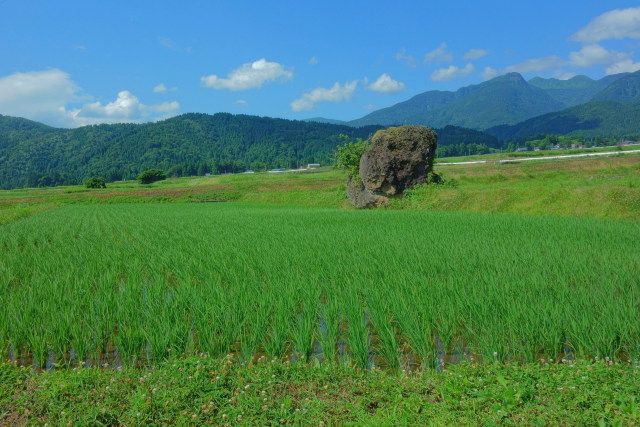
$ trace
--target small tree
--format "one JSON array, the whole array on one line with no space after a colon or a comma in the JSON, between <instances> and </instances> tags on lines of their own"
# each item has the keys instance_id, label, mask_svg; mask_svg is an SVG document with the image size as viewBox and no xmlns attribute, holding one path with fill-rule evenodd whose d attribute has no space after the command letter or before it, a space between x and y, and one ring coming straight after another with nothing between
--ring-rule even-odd
<instances>
[{"instance_id":1,"label":"small tree","mask_svg":"<svg viewBox=\"0 0 640 427\"><path fill-rule=\"evenodd\" d=\"M346 140L345 144L336 147L336 150L334 154L335 162L336 167L347 170L348 174L354 179L359 180L359 166L361 157L370 147L370 141L357 138L356 142L352 142L348 136L344 135L340 135L340 138Z\"/></svg>"},{"instance_id":2,"label":"small tree","mask_svg":"<svg viewBox=\"0 0 640 427\"><path fill-rule=\"evenodd\" d=\"M167 178L165 172L159 169L152 169L144 171L137 178L141 184L149 184L158 181L163 180Z\"/></svg>"},{"instance_id":3,"label":"small tree","mask_svg":"<svg viewBox=\"0 0 640 427\"><path fill-rule=\"evenodd\" d=\"M91 177L84 182L85 187L88 188L93 189L97 189L106 188L106 184L103 178L99 177Z\"/></svg>"}]
</instances>

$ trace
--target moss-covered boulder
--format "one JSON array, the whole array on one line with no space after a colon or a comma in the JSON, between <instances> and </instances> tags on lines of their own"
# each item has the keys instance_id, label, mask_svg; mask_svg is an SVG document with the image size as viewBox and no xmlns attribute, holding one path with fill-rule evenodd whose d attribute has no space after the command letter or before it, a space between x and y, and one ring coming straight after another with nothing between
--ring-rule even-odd
<instances>
[{"instance_id":1,"label":"moss-covered boulder","mask_svg":"<svg viewBox=\"0 0 640 427\"><path fill-rule=\"evenodd\" d=\"M404 190L409 189L418 184L426 182L428 173L432 170L437 144L437 133L430 128L421 126L400 126L378 131L373 137L371 148L361 156L359 170L359 179L350 178L347 187L347 191L350 202L357 208L369 208L388 204L389 199L395 197L401 197Z\"/></svg>"}]
</instances>

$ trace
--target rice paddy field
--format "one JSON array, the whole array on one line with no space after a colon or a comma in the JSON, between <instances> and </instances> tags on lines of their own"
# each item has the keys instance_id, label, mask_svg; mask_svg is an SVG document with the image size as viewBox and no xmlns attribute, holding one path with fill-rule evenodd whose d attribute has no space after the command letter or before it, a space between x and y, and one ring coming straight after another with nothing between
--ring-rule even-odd
<instances>
[{"instance_id":1,"label":"rice paddy field","mask_svg":"<svg viewBox=\"0 0 640 427\"><path fill-rule=\"evenodd\" d=\"M387 209L361 211L345 208L342 176L333 170L306 176L246 176L172 180L142 188L132 183L119 183L101 193L76 188L19 190L0 193L0 254L0 351L6 363L0 365L0 426L50 422L57 425L226 424L444 424L632 424L639 421L640 297L640 156L525 165L461 165L445 169L450 183L440 188L420 188Z\"/></svg>"},{"instance_id":2,"label":"rice paddy field","mask_svg":"<svg viewBox=\"0 0 640 427\"><path fill-rule=\"evenodd\" d=\"M5 255L0 262L0 323L4 325L0 338L5 357L31 361L41 367L53 362L64 365L115 363L128 365L153 363L175 354L233 355L242 361L264 355L269 358L347 360L362 368L380 365L390 369L435 367L452 357L506 361L533 362L542 358L589 358L634 359L640 355L640 259L638 255L639 223L434 212L388 211L348 211L318 208L213 203L209 204L140 204L69 206L4 226L0 244Z\"/></svg>"}]
</instances>

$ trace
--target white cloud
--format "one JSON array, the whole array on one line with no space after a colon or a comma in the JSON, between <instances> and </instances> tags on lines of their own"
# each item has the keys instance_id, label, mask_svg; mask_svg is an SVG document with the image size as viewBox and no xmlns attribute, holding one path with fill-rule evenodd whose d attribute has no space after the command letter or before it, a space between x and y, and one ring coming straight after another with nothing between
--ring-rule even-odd
<instances>
[{"instance_id":1,"label":"white cloud","mask_svg":"<svg viewBox=\"0 0 640 427\"><path fill-rule=\"evenodd\" d=\"M313 109L316 102L340 102L350 100L359 82L355 80L342 85L337 82L330 88L317 88L307 93L303 93L301 97L291 102L290 104L293 111L304 111Z\"/></svg>"},{"instance_id":2,"label":"white cloud","mask_svg":"<svg viewBox=\"0 0 640 427\"><path fill-rule=\"evenodd\" d=\"M467 64L464 68L460 68L452 65L446 68L442 68L435 71L430 76L431 80L436 81L447 81L461 78L465 77L474 71L475 67L471 64Z\"/></svg>"},{"instance_id":3,"label":"white cloud","mask_svg":"<svg viewBox=\"0 0 640 427\"><path fill-rule=\"evenodd\" d=\"M80 101L78 86L72 81L70 75L58 69L17 73L0 78L0 114L23 117L39 121L58 124L60 119L64 117L66 103Z\"/></svg>"},{"instance_id":4,"label":"white cloud","mask_svg":"<svg viewBox=\"0 0 640 427\"><path fill-rule=\"evenodd\" d=\"M293 73L285 69L284 65L274 62L268 62L264 58L251 63L246 63L231 72L227 78L221 78L214 74L201 77L201 82L203 86L215 89L226 89L236 91L254 88L259 88L265 83L280 80L284 81L289 80L293 77Z\"/></svg>"},{"instance_id":5,"label":"white cloud","mask_svg":"<svg viewBox=\"0 0 640 427\"><path fill-rule=\"evenodd\" d=\"M153 92L156 93L163 93L171 91L175 91L178 89L175 87L167 87L165 84L161 83L160 83L153 88Z\"/></svg>"},{"instance_id":6,"label":"white cloud","mask_svg":"<svg viewBox=\"0 0 640 427\"><path fill-rule=\"evenodd\" d=\"M403 48L399 51L395 55L396 60L401 61L406 63L406 65L413 68L416 67L416 62L414 57L406 54L406 50L407 49Z\"/></svg>"},{"instance_id":7,"label":"white cloud","mask_svg":"<svg viewBox=\"0 0 640 427\"><path fill-rule=\"evenodd\" d=\"M504 71L508 73L510 72L527 73L543 71L551 68L558 67L564 65L564 61L560 57L554 56L550 56L548 57L536 58L523 61L519 63L506 67Z\"/></svg>"},{"instance_id":8,"label":"white cloud","mask_svg":"<svg viewBox=\"0 0 640 427\"><path fill-rule=\"evenodd\" d=\"M366 110L371 111L376 109L376 106L373 104L367 104L367 105L363 107Z\"/></svg>"},{"instance_id":9,"label":"white cloud","mask_svg":"<svg viewBox=\"0 0 640 427\"><path fill-rule=\"evenodd\" d=\"M447 43L442 43L438 48L431 51L425 54L424 59L424 63L429 63L433 62L437 64L445 62L449 62L453 61L453 55L449 52L447 52Z\"/></svg>"},{"instance_id":10,"label":"white cloud","mask_svg":"<svg viewBox=\"0 0 640 427\"><path fill-rule=\"evenodd\" d=\"M318 60L316 56L312 56L309 60L309 64L313 65L317 65L318 64Z\"/></svg>"},{"instance_id":11,"label":"white cloud","mask_svg":"<svg viewBox=\"0 0 640 427\"><path fill-rule=\"evenodd\" d=\"M368 86L369 89L378 92L386 94L395 94L404 91L406 87L404 83L394 80L387 74L383 73L375 82Z\"/></svg>"},{"instance_id":12,"label":"white cloud","mask_svg":"<svg viewBox=\"0 0 640 427\"><path fill-rule=\"evenodd\" d=\"M586 68L595 65L609 65L613 63L617 63L630 58L629 54L616 51L610 51L597 44L591 44L582 47L580 51L570 53L569 56L570 65Z\"/></svg>"},{"instance_id":13,"label":"white cloud","mask_svg":"<svg viewBox=\"0 0 640 427\"><path fill-rule=\"evenodd\" d=\"M567 60L561 58L557 56L551 56L526 60L516 64L511 65L501 70L497 70L487 66L482 76L487 80L500 74L512 72L525 73L535 73L548 70L552 70L556 78L567 79L575 76L575 73L563 71L562 68L567 66L577 68L588 68L594 66L605 66L607 74L611 74L637 70L636 65L631 59L633 54L606 49L600 45L596 43L585 45L578 51L570 52Z\"/></svg>"},{"instance_id":14,"label":"white cloud","mask_svg":"<svg viewBox=\"0 0 640 427\"><path fill-rule=\"evenodd\" d=\"M85 104L80 108L71 110L70 113L74 121L80 125L103 123L140 122L160 119L168 117L172 115L178 110L180 106L178 102L166 102L155 105L146 105L140 102L138 98L128 91L124 90L119 92L116 100L104 105L100 102L96 102Z\"/></svg>"},{"instance_id":15,"label":"white cloud","mask_svg":"<svg viewBox=\"0 0 640 427\"><path fill-rule=\"evenodd\" d=\"M81 90L72 80L69 74L57 69L17 73L4 77L0 77L0 114L23 117L55 126L72 127L102 123L137 122L156 120L174 115L180 106L178 102L167 102L155 105L146 105L142 103L128 91L121 91L115 101L104 105L99 102L86 103L78 107L72 108L69 104L76 104L87 100L89 96L80 96Z\"/></svg>"},{"instance_id":16,"label":"white cloud","mask_svg":"<svg viewBox=\"0 0 640 427\"><path fill-rule=\"evenodd\" d=\"M490 67L485 67L482 73L482 76L484 80L489 80L495 77L500 73L497 69Z\"/></svg>"},{"instance_id":17,"label":"white cloud","mask_svg":"<svg viewBox=\"0 0 640 427\"><path fill-rule=\"evenodd\" d=\"M635 72L640 70L640 62L634 62L630 59L626 59L617 63L611 65L611 66L607 67L605 71L606 75L609 75L630 72Z\"/></svg>"},{"instance_id":18,"label":"white cloud","mask_svg":"<svg viewBox=\"0 0 640 427\"><path fill-rule=\"evenodd\" d=\"M471 49L465 53L462 58L464 60L474 60L479 59L485 56L489 53L487 50L481 49Z\"/></svg>"},{"instance_id":19,"label":"white cloud","mask_svg":"<svg viewBox=\"0 0 640 427\"><path fill-rule=\"evenodd\" d=\"M636 39L640 38L640 7L624 9L616 9L605 13L595 18L586 26L579 30L570 37L570 40L586 43L595 43L604 40L630 38Z\"/></svg>"},{"instance_id":20,"label":"white cloud","mask_svg":"<svg viewBox=\"0 0 640 427\"><path fill-rule=\"evenodd\" d=\"M248 105L248 101L247 101L243 99L239 99L235 101L235 103L242 106L246 106Z\"/></svg>"}]
</instances>

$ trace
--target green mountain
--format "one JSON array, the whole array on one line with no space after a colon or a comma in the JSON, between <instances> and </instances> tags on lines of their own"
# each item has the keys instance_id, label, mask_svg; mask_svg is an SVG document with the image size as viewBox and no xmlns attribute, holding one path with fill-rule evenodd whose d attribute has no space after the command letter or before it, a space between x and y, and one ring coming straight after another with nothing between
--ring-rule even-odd
<instances>
[{"instance_id":1,"label":"green mountain","mask_svg":"<svg viewBox=\"0 0 640 427\"><path fill-rule=\"evenodd\" d=\"M608 100L596 100L560 111L547 114L532 118L515 125L506 125L494 127L486 130L486 132L504 141L543 134L574 135L588 137L602 136L607 137L619 137L633 135L640 135L640 98L629 102L620 102Z\"/></svg>"},{"instance_id":2,"label":"green mountain","mask_svg":"<svg viewBox=\"0 0 640 427\"><path fill-rule=\"evenodd\" d=\"M414 124L440 127L452 125L475 129L483 129L502 124L515 124L525 119L549 112L559 110L565 107L563 103L553 98L542 89L529 84L517 73L510 73L479 84L465 87L454 92L438 91L431 91L420 94L408 100L387 108L375 111L362 118L348 122L352 126L406 124Z\"/></svg>"},{"instance_id":3,"label":"green mountain","mask_svg":"<svg viewBox=\"0 0 640 427\"><path fill-rule=\"evenodd\" d=\"M554 99L560 102L566 107L570 107L590 101L598 93L617 80L627 75L627 73L611 75L598 80L594 80L586 76L582 75L575 76L567 80L563 80L552 78L547 79L538 77L533 78L527 82L533 86L543 90Z\"/></svg>"},{"instance_id":4,"label":"green mountain","mask_svg":"<svg viewBox=\"0 0 640 427\"><path fill-rule=\"evenodd\" d=\"M350 126L221 113L213 115L189 113L156 123L99 125L70 129L57 129L19 118L0 116L0 188L32 187L79 183L91 176L101 176L109 181L134 178L142 171L158 167L173 176L200 175L210 172L216 173L237 172L247 169L261 170L278 167L293 167L305 163L330 164L336 146L345 142L339 135L344 134L352 138L368 138L381 126L355 128ZM473 144L473 150L480 144L485 151L490 147L499 147L501 142L494 137L477 131L450 126L438 131L440 145Z\"/></svg>"},{"instance_id":5,"label":"green mountain","mask_svg":"<svg viewBox=\"0 0 640 427\"><path fill-rule=\"evenodd\" d=\"M640 71L638 71L633 73L625 75L616 80L593 96L593 100L607 100L623 102L630 101L637 99L640 94Z\"/></svg>"}]
</instances>

